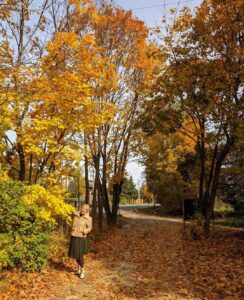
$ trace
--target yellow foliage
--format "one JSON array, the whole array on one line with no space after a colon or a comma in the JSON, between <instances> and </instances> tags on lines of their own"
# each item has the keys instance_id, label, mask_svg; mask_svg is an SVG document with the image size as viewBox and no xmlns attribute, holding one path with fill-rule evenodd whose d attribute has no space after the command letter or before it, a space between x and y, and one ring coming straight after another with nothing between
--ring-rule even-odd
<instances>
[{"instance_id":1,"label":"yellow foliage","mask_svg":"<svg viewBox=\"0 0 244 300\"><path fill-rule=\"evenodd\" d=\"M185 153L194 153L195 149L195 145L196 145L194 141L191 137L191 132L193 131L193 127L192 122L186 120L182 125L182 127L177 131L168 135L161 132L157 132L152 136L147 139L148 147L147 152L147 156L152 158L151 161L154 162L154 157L158 157L157 158L156 166L157 170L165 170L166 172L173 173L177 172L177 166L180 160L184 159Z\"/></svg>"},{"instance_id":2,"label":"yellow foliage","mask_svg":"<svg viewBox=\"0 0 244 300\"><path fill-rule=\"evenodd\" d=\"M2 166L0 163L0 185L5 182L9 180L9 177L6 171L2 170Z\"/></svg>"},{"instance_id":3,"label":"yellow foliage","mask_svg":"<svg viewBox=\"0 0 244 300\"><path fill-rule=\"evenodd\" d=\"M37 217L54 225L55 221L55 217L60 216L68 221L71 221L71 214L73 210L74 212L74 207L70 205L65 203L64 198L65 194L63 188L58 185L53 185L46 188L38 184L24 186L25 194L23 197L23 201L30 205L37 205L41 209L35 213L37 213Z\"/></svg>"}]
</instances>

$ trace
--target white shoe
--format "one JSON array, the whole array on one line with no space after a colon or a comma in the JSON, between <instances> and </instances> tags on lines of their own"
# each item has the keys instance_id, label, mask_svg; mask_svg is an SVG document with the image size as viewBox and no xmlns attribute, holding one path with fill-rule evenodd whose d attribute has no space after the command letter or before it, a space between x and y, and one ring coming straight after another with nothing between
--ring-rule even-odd
<instances>
[{"instance_id":1,"label":"white shoe","mask_svg":"<svg viewBox=\"0 0 244 300\"><path fill-rule=\"evenodd\" d=\"M84 268L81 268L80 277L80 279L83 279L85 276L84 272Z\"/></svg>"},{"instance_id":2,"label":"white shoe","mask_svg":"<svg viewBox=\"0 0 244 300\"><path fill-rule=\"evenodd\" d=\"M80 275L81 273L81 267L79 266L77 270L75 272L76 275Z\"/></svg>"}]
</instances>

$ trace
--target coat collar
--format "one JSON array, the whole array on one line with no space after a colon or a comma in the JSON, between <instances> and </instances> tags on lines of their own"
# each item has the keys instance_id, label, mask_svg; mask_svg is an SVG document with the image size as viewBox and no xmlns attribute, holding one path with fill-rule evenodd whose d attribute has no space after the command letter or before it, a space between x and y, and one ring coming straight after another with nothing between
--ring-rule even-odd
<instances>
[{"instance_id":1,"label":"coat collar","mask_svg":"<svg viewBox=\"0 0 244 300\"><path fill-rule=\"evenodd\" d=\"M89 217L89 213L85 214L80 216L84 218L86 219L89 219L90 215Z\"/></svg>"}]
</instances>

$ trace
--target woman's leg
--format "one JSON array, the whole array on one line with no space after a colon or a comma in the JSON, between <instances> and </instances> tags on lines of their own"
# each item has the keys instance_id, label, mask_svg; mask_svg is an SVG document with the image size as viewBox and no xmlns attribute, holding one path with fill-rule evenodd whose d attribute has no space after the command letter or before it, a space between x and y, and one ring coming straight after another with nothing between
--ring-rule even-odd
<instances>
[{"instance_id":1,"label":"woman's leg","mask_svg":"<svg viewBox=\"0 0 244 300\"><path fill-rule=\"evenodd\" d=\"M78 266L80 266L82 269L84 266L84 259L83 254L81 257L76 259Z\"/></svg>"},{"instance_id":2,"label":"woman's leg","mask_svg":"<svg viewBox=\"0 0 244 300\"><path fill-rule=\"evenodd\" d=\"M77 270L75 272L76 275L80 275L81 271L80 260L78 259L76 259L77 265Z\"/></svg>"},{"instance_id":3,"label":"woman's leg","mask_svg":"<svg viewBox=\"0 0 244 300\"><path fill-rule=\"evenodd\" d=\"M79 264L81 268L80 277L82 279L83 279L85 275L84 274L84 256L82 255L79 260Z\"/></svg>"},{"instance_id":4,"label":"woman's leg","mask_svg":"<svg viewBox=\"0 0 244 300\"><path fill-rule=\"evenodd\" d=\"M84 256L82 255L80 259L80 264L81 268L84 268Z\"/></svg>"}]
</instances>

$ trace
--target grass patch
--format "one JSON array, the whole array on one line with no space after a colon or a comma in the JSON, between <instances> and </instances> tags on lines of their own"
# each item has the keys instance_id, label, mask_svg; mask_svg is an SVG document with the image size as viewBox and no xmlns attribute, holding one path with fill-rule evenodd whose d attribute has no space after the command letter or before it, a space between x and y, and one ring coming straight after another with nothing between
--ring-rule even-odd
<instances>
[{"instance_id":1,"label":"grass patch","mask_svg":"<svg viewBox=\"0 0 244 300\"><path fill-rule=\"evenodd\" d=\"M228 226L238 228L244 228L244 218L238 217L223 217L225 218L221 218L215 219L215 224L224 226Z\"/></svg>"}]
</instances>

